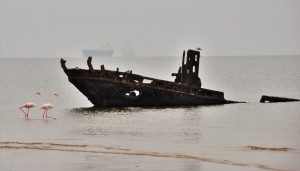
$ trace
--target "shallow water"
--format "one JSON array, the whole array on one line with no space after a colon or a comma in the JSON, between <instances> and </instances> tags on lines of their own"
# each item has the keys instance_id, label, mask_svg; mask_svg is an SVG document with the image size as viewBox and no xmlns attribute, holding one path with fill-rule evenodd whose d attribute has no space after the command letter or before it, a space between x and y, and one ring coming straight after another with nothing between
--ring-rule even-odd
<instances>
[{"instance_id":1,"label":"shallow water","mask_svg":"<svg viewBox=\"0 0 300 171\"><path fill-rule=\"evenodd\" d=\"M0 158L0 170L7 170L299 170L300 150L300 102L264 104L258 102L262 94L300 98L300 57L202 57L200 65L200 76L204 87L217 90L224 91L226 99L250 102L250 103L209 106L150 108L127 108L97 109L70 83L60 67L59 59L0 59L1 77L0 89L1 93ZM118 66L122 72L131 69L136 73L161 79L174 80L169 73L176 72L181 62L179 58L137 58L133 59L115 58L103 58L93 59L94 69L104 63L107 69L115 70ZM35 100L33 93L38 90L43 94L39 99L41 104L55 100L56 107L49 111L49 116L57 117L57 120L50 119L42 120L42 110L35 108L30 111L29 119L25 119L19 108L23 103ZM85 59L67 59L67 67L74 67L87 68ZM52 92L58 92L61 96L57 98L52 97Z\"/></svg>"}]
</instances>

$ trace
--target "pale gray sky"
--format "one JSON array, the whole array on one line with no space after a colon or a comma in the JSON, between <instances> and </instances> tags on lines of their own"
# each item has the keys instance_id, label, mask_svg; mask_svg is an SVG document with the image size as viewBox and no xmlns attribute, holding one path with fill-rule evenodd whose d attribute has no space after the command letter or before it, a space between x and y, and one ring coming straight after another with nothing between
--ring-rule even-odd
<instances>
[{"instance_id":1,"label":"pale gray sky","mask_svg":"<svg viewBox=\"0 0 300 171\"><path fill-rule=\"evenodd\" d=\"M135 48L138 56L180 56L183 49L200 47L204 49L201 55L300 55L300 0L1 0L1 40L0 49L2 58L7 57L82 57L81 50L85 48L97 48L108 41L114 47L116 56L121 53L118 51L129 43Z\"/></svg>"}]
</instances>

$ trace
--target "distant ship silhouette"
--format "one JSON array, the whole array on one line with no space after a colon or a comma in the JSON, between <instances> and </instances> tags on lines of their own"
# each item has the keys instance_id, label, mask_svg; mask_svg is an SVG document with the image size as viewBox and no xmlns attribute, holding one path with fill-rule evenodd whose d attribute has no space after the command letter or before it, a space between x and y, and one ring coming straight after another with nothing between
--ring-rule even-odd
<instances>
[{"instance_id":1,"label":"distant ship silhouette","mask_svg":"<svg viewBox=\"0 0 300 171\"><path fill-rule=\"evenodd\" d=\"M112 57L112 56L114 52L113 48L112 47L109 43L106 44L97 49L84 49L82 50L83 56L84 57L90 57L88 56L97 57Z\"/></svg>"}]
</instances>

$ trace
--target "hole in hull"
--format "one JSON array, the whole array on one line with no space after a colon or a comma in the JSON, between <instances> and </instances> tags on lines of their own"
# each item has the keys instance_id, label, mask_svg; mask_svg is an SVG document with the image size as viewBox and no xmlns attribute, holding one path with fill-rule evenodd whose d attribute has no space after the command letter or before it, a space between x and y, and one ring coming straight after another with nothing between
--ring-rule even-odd
<instances>
[{"instance_id":1,"label":"hole in hull","mask_svg":"<svg viewBox=\"0 0 300 171\"><path fill-rule=\"evenodd\" d=\"M150 84L154 81L153 80L145 79L144 78L143 83Z\"/></svg>"},{"instance_id":2,"label":"hole in hull","mask_svg":"<svg viewBox=\"0 0 300 171\"><path fill-rule=\"evenodd\" d=\"M139 96L140 94L141 93L137 90L132 90L134 91L131 91L125 94L126 96L135 97Z\"/></svg>"}]
</instances>

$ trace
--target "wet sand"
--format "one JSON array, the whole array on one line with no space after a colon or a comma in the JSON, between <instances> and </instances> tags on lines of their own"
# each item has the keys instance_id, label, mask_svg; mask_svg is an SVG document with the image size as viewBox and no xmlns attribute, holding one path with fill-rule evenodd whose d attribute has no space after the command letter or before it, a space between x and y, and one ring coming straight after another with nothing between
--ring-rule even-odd
<instances>
[{"instance_id":1,"label":"wet sand","mask_svg":"<svg viewBox=\"0 0 300 171\"><path fill-rule=\"evenodd\" d=\"M226 160L221 160L210 158L181 154L177 154L154 152L148 152L134 151L130 149L127 149L115 147L109 147L92 145L74 144L63 144L53 143L31 142L0 142L0 149L7 150L3 153L9 153L13 150L20 151L29 150L35 153L35 151L49 151L71 153L78 153L99 154L103 154L129 156L137 157L141 156L157 158L170 158L174 160L177 159L192 160L197 161L201 163L220 164L229 165L228 169L237 169L236 166L243 167L247 169L251 168L257 170L257 169L272 170L283 170L285 169L274 168L270 166L264 164L254 163L246 163L234 161ZM269 148L255 147L255 150L261 150L282 151L287 151L286 148ZM246 148L254 149L253 145ZM299 151L296 152L299 153Z\"/></svg>"}]
</instances>

